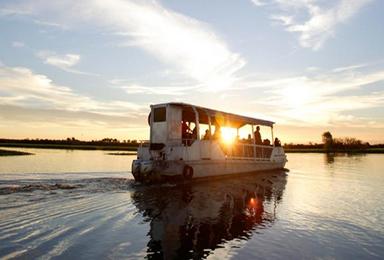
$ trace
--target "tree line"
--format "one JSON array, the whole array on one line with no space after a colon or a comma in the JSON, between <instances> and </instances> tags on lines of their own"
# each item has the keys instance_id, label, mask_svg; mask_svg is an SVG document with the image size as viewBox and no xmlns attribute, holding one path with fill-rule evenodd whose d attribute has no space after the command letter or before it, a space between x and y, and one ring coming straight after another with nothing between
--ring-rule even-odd
<instances>
[{"instance_id":1,"label":"tree line","mask_svg":"<svg viewBox=\"0 0 384 260\"><path fill-rule=\"evenodd\" d=\"M41 138L31 139L28 138L24 139L6 139L4 138L0 139L0 143L17 143L22 144L20 143L27 144L54 144L61 145L59 144L66 145L89 145L112 146L130 146L135 147L139 146L139 141L137 140L119 140L115 138L104 138L100 140L96 140L86 141L79 140L73 137L69 137L65 139L55 140L57 139L39 139Z\"/></svg>"},{"instance_id":2,"label":"tree line","mask_svg":"<svg viewBox=\"0 0 384 260\"><path fill-rule=\"evenodd\" d=\"M290 149L300 149L304 150L306 149L323 150L327 152L336 152L363 151L369 148L384 148L384 144L380 144L372 145L368 143L353 137L335 138L332 136L331 132L327 131L322 134L322 143L314 143L310 142L309 144L298 144L288 143L290 144L285 143L283 148Z\"/></svg>"},{"instance_id":3,"label":"tree line","mask_svg":"<svg viewBox=\"0 0 384 260\"><path fill-rule=\"evenodd\" d=\"M285 143L283 148L290 149L309 149L324 150L327 152L332 152L353 151L355 150L360 151L365 150L368 148L384 148L384 144L372 145L371 146L368 142L364 142L356 138L351 137L339 138L334 138L331 133L329 131L322 133L322 143L297 144L289 143L290 144ZM120 140L113 138L105 138L98 140L85 141L79 140L74 137L67 137L69 138L56 140L57 139L39 139L41 138L31 139L28 138L24 139L10 139L0 138L0 143L31 144L42 144L65 145L81 145L104 146L136 147L139 147L140 141L134 139Z\"/></svg>"},{"instance_id":4,"label":"tree line","mask_svg":"<svg viewBox=\"0 0 384 260\"><path fill-rule=\"evenodd\" d=\"M349 150L364 150L370 147L372 146L367 142L364 142L358 139L352 137L338 138L333 138L332 134L328 131L322 134L323 148L328 152L338 151Z\"/></svg>"}]
</instances>

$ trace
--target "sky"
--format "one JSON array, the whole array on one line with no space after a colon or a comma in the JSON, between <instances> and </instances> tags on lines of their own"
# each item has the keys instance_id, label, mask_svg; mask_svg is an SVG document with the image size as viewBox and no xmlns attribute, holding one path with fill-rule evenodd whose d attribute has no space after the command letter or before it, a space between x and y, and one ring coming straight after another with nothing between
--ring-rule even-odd
<instances>
[{"instance_id":1,"label":"sky","mask_svg":"<svg viewBox=\"0 0 384 260\"><path fill-rule=\"evenodd\" d=\"M330 130L334 137L353 137L373 143L384 143L384 0L214 0L210 1L150 0L81 0L42 1L38 0L0 0L0 138L50 138L61 139L73 137L83 140L101 139L105 137L124 139L149 139L149 128L146 122L150 104L169 102L184 102L276 122L275 133L284 143L321 142L321 133Z\"/></svg>"}]
</instances>

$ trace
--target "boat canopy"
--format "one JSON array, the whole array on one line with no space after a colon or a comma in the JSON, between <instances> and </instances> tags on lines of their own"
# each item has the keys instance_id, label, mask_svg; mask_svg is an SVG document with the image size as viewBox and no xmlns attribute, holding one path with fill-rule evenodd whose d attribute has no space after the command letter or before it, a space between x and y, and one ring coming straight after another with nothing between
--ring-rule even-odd
<instances>
[{"instance_id":1,"label":"boat canopy","mask_svg":"<svg viewBox=\"0 0 384 260\"><path fill-rule=\"evenodd\" d=\"M183 112L182 118L187 121L191 122L195 121L197 111L199 118L199 123L206 124L217 124L221 126L225 126L229 127L238 128L248 124L253 125L261 125L271 127L273 127L274 122L271 121L254 118L239 115L221 111L203 107L193 105L184 103L170 102L172 103L158 104L153 106L157 106L155 107L168 105L173 106L177 106L182 108Z\"/></svg>"}]
</instances>

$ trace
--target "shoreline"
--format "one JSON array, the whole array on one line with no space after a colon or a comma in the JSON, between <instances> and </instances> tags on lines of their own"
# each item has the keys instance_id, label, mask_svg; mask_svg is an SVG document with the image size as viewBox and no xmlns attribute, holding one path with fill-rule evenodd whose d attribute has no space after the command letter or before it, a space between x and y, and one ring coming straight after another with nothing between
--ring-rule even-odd
<instances>
[{"instance_id":1,"label":"shoreline","mask_svg":"<svg viewBox=\"0 0 384 260\"><path fill-rule=\"evenodd\" d=\"M341 150L327 151L323 149L316 148L312 148L302 149L303 148L293 149L286 148L284 149L285 153L317 153L332 154L339 153L358 154L363 154L367 153L376 154L380 154L384 153L384 148L375 148L359 149Z\"/></svg>"},{"instance_id":2,"label":"shoreline","mask_svg":"<svg viewBox=\"0 0 384 260\"><path fill-rule=\"evenodd\" d=\"M73 144L43 144L21 143L0 143L0 147L4 147L13 148L13 147L20 148L29 148L50 149L59 149L80 150L99 150L120 151L137 151L137 147L127 146L122 146L100 145L77 144L71 145Z\"/></svg>"},{"instance_id":3,"label":"shoreline","mask_svg":"<svg viewBox=\"0 0 384 260\"><path fill-rule=\"evenodd\" d=\"M138 147L128 146L99 145L83 144L42 144L20 143L0 143L0 147L17 148L27 148L50 149L57 149L80 150L97 150L118 151L122 151L137 152ZM340 150L336 150L328 152L321 148L283 148L286 153L339 153L347 153L351 154L366 153L380 154L384 153L384 148L372 148L360 149ZM25 155L30 153L26 153L24 154L18 154L21 155Z\"/></svg>"},{"instance_id":4,"label":"shoreline","mask_svg":"<svg viewBox=\"0 0 384 260\"><path fill-rule=\"evenodd\" d=\"M0 156L11 156L28 155L33 155L33 153L23 152L19 151L9 150L0 149Z\"/></svg>"}]
</instances>

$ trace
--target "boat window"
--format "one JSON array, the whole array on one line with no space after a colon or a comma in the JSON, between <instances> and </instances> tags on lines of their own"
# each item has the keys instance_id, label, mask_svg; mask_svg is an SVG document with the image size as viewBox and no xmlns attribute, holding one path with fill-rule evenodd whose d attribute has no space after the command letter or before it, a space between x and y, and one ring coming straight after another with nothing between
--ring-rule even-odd
<instances>
[{"instance_id":1,"label":"boat window","mask_svg":"<svg viewBox=\"0 0 384 260\"><path fill-rule=\"evenodd\" d=\"M157 108L154 108L154 122L162 122L166 121L166 107L161 107Z\"/></svg>"}]
</instances>

